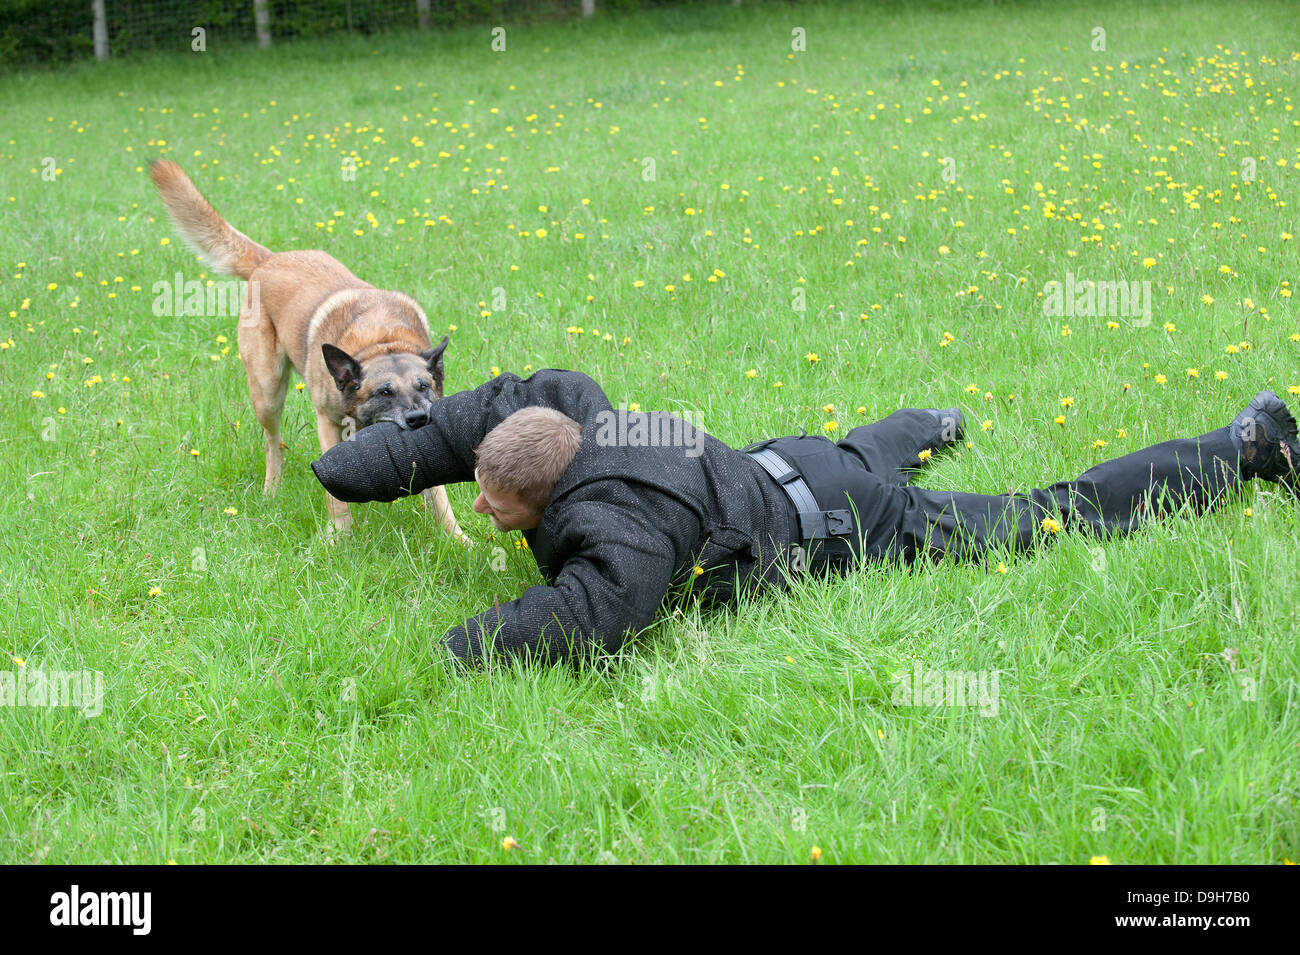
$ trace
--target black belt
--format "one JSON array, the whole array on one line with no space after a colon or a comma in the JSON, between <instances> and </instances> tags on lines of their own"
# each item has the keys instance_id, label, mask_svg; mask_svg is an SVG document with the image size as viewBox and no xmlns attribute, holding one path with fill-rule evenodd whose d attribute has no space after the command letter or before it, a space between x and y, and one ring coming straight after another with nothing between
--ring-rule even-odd
<instances>
[{"instance_id":1,"label":"black belt","mask_svg":"<svg viewBox=\"0 0 1300 955\"><path fill-rule=\"evenodd\" d=\"M800 532L804 541L844 536L854 534L854 523L849 509L822 510L818 505L810 487L801 474L776 452L765 447L745 452L757 461L783 489L794 505L798 514Z\"/></svg>"}]
</instances>

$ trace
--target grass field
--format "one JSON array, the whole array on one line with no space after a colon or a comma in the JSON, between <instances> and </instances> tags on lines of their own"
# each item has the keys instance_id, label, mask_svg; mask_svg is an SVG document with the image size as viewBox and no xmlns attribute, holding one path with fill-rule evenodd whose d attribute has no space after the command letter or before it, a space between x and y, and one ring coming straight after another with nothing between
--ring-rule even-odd
<instances>
[{"instance_id":1,"label":"grass field","mask_svg":"<svg viewBox=\"0 0 1300 955\"><path fill-rule=\"evenodd\" d=\"M416 501L360 506L353 538L328 545L324 495L307 466L319 453L307 396L289 400L285 484L275 500L262 498L263 455L228 314L160 314L154 283L211 279L172 233L144 171L149 157L174 157L235 226L273 249L324 248L372 283L413 293L450 336L448 390L473 387L497 372L564 366L592 374L615 402L687 412L731 445L804 429L834 435L903 406L963 406L970 440L930 462L919 480L931 488L1001 492L1075 476L1100 459L1224 425L1261 388L1300 395L1296 214L1300 207L1300 30L1289 3L1190 2L1169 4L717 6L508 29L502 52L486 28L207 51L0 80L0 384L0 646L11 672L102 671L102 714L65 707L0 707L0 862L797 862L1278 863L1300 857L1300 648L1297 644L1300 509L1270 485L1254 484L1208 517L1168 520L1114 542L1062 534L1031 555L856 573L711 615L676 609L601 669L532 668L453 676L434 661L437 637L455 622L540 580L530 554L506 537L506 567L444 539ZM915 671L999 673L997 708L895 705L898 680ZM1051 282L1150 282L1150 314L1052 314ZM481 541L490 529L466 484L451 490L462 524Z\"/></svg>"}]
</instances>

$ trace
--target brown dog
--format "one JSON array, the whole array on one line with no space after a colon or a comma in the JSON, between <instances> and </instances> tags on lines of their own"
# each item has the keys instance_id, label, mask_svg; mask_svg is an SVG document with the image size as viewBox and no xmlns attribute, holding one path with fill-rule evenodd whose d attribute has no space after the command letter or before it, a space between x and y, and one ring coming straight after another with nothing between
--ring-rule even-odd
<instances>
[{"instance_id":1,"label":"brown dog","mask_svg":"<svg viewBox=\"0 0 1300 955\"><path fill-rule=\"evenodd\" d=\"M356 277L336 259L321 251L272 252L231 227L199 192L177 163L158 159L150 163L150 173L175 228L187 245L216 273L235 276L248 282L236 335L255 413L265 432L265 494L273 494L280 483L283 466L281 419L292 366L305 382L316 412L318 436L323 453L355 430L379 421L390 421L407 430L425 425L432 402L443 396L443 355L448 337L432 348L427 317L417 302L403 293L378 289ZM464 540L443 486L425 491L426 500L451 536ZM347 504L326 495L334 530L347 532L352 524Z\"/></svg>"}]
</instances>

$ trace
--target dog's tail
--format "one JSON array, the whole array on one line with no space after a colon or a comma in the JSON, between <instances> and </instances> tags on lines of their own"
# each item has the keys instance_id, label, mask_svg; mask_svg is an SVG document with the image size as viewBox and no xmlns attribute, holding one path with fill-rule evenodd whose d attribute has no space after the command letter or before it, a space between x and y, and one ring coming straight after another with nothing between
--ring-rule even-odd
<instances>
[{"instance_id":1,"label":"dog's tail","mask_svg":"<svg viewBox=\"0 0 1300 955\"><path fill-rule=\"evenodd\" d=\"M272 254L270 250L250 239L234 228L208 203L179 165L169 160L153 160L150 164L150 174L176 230L187 245L215 272L248 280L256 266Z\"/></svg>"}]
</instances>

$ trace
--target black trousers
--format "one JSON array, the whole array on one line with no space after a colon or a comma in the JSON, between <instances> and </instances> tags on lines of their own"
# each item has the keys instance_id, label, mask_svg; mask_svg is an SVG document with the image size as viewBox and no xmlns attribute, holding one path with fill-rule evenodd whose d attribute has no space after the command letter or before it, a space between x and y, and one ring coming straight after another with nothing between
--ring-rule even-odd
<instances>
[{"instance_id":1,"label":"black trousers","mask_svg":"<svg viewBox=\"0 0 1300 955\"><path fill-rule=\"evenodd\" d=\"M1095 465L1074 480L1053 483L1049 487L998 495L930 490L909 485L924 449L936 453L952 440L952 426L943 426L930 411L904 408L879 421L852 429L838 444L818 436L780 438L768 445L793 463L807 479L820 508L851 508L856 514L856 538L831 544L828 550L851 547L852 558L912 561L921 556L974 558L994 546L1008 546L1013 550L1028 549L1052 535L1044 520L1055 521L1061 531L1087 529L1101 537L1130 532L1158 515L1206 512L1243 482L1237 449L1226 426L1197 438L1169 440ZM792 540L799 539L792 525Z\"/></svg>"}]
</instances>

